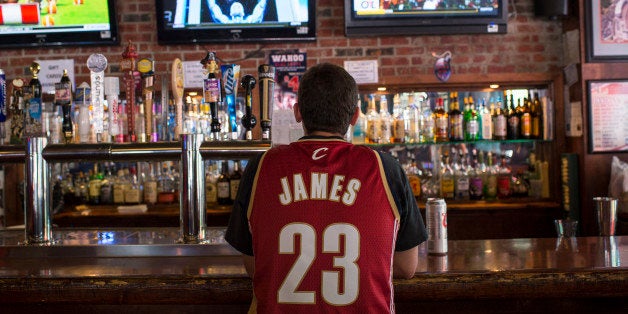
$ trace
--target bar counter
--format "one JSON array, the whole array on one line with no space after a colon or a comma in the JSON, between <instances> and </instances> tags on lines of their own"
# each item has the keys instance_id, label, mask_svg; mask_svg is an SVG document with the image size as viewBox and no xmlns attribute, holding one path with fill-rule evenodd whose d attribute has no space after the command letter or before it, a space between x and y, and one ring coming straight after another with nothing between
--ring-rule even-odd
<instances>
[{"instance_id":1,"label":"bar counter","mask_svg":"<svg viewBox=\"0 0 628 314\"><path fill-rule=\"evenodd\" d=\"M55 229L53 233L55 241L52 245L23 245L24 230L0 230L0 308L3 313L107 312L114 311L141 313L206 313L215 311L221 313L245 313L251 298L251 285L237 252L224 242L222 228L207 228L207 244L178 244L179 229L174 228L104 230L88 229ZM449 241L449 253L443 256L427 255L425 244L420 246L419 263L415 277L409 280L395 280L396 306L399 314L427 311L438 313L462 312L469 313L501 312L518 313L542 312L599 313L627 313L628 303L628 236L609 237L541 238Z\"/></svg>"}]
</instances>

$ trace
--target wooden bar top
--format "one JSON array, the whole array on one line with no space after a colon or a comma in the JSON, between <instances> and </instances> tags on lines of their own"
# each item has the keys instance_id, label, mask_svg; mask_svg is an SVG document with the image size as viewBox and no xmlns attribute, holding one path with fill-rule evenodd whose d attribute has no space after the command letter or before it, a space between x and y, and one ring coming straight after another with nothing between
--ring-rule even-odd
<instances>
[{"instance_id":1,"label":"wooden bar top","mask_svg":"<svg viewBox=\"0 0 628 314\"><path fill-rule=\"evenodd\" d=\"M536 309L577 309L602 309L606 312L624 312L628 306L628 236L609 237L545 238L449 241L449 253L443 256L427 255L425 244L420 246L420 261L414 278L407 280L394 280L395 294L398 312L411 312L418 306L438 312L448 312L462 306L469 309L479 305L481 309L491 308L496 311L506 303L509 312L525 312ZM92 307L98 305L102 307L160 305L172 307L192 307L199 310L230 308L236 312L244 311L251 300L251 284L238 255L223 242L207 244L208 254L196 253L192 256L172 254L137 254L125 256L90 252L83 255L63 255L64 246L41 247L47 256L36 254L38 248L19 248L14 240L6 240L0 248L0 303L12 310L32 310L33 304L61 307L72 305ZM73 244L77 249L101 248L107 244L94 244L103 239L86 239L83 243ZM227 249L217 255L209 250L211 246ZM539 302L561 300L548 307L542 307ZM152 248L169 245L156 241ZM201 251L204 245L196 245Z\"/></svg>"}]
</instances>

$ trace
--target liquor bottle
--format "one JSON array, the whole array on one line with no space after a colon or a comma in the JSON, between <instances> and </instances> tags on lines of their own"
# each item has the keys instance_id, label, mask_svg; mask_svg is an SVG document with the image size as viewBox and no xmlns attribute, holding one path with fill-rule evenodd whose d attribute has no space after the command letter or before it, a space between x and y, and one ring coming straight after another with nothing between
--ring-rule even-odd
<instances>
[{"instance_id":1,"label":"liquor bottle","mask_svg":"<svg viewBox=\"0 0 628 314\"><path fill-rule=\"evenodd\" d=\"M157 187L158 195L158 200L157 200L159 204L172 204L177 200L175 195L176 191L176 183L174 178L167 163L163 163L162 165L160 174L158 176L158 183Z\"/></svg>"},{"instance_id":2,"label":"liquor bottle","mask_svg":"<svg viewBox=\"0 0 628 314\"><path fill-rule=\"evenodd\" d=\"M366 115L366 142L370 144L376 144L380 142L381 136L381 118L377 110L376 104L373 96L370 96L368 102L368 107Z\"/></svg>"},{"instance_id":3,"label":"liquor bottle","mask_svg":"<svg viewBox=\"0 0 628 314\"><path fill-rule=\"evenodd\" d=\"M531 104L532 128L532 138L539 139L543 139L543 113L542 106L539 100L538 92L535 93Z\"/></svg>"},{"instance_id":4,"label":"liquor bottle","mask_svg":"<svg viewBox=\"0 0 628 314\"><path fill-rule=\"evenodd\" d=\"M138 177L137 172L137 167L131 167L128 169L129 173L128 177L130 185L128 189L124 193L124 200L126 204L138 204L142 203L142 191L141 184Z\"/></svg>"},{"instance_id":5,"label":"liquor bottle","mask_svg":"<svg viewBox=\"0 0 628 314\"><path fill-rule=\"evenodd\" d=\"M418 168L416 163L415 156L410 152L408 152L408 157L410 162L405 169L406 175L415 198L419 199L421 195L421 182L420 178L422 174L420 169Z\"/></svg>"},{"instance_id":6,"label":"liquor bottle","mask_svg":"<svg viewBox=\"0 0 628 314\"><path fill-rule=\"evenodd\" d=\"M353 132L352 137L352 143L357 144L364 144L366 140L366 118L364 114L362 113L361 109L357 109L360 110L358 118L355 125L353 126L352 131Z\"/></svg>"},{"instance_id":7,"label":"liquor bottle","mask_svg":"<svg viewBox=\"0 0 628 314\"><path fill-rule=\"evenodd\" d=\"M455 181L454 172L452 168L451 168L449 156L446 153L442 158L441 166L440 179L440 193L442 198L450 199L454 199L454 191Z\"/></svg>"},{"instance_id":8,"label":"liquor bottle","mask_svg":"<svg viewBox=\"0 0 628 314\"><path fill-rule=\"evenodd\" d=\"M479 110L481 130L480 138L485 140L489 140L493 139L492 115L489 109L486 105L486 99L482 99L481 105ZM495 106L491 100L490 106L491 108Z\"/></svg>"},{"instance_id":9,"label":"liquor bottle","mask_svg":"<svg viewBox=\"0 0 628 314\"><path fill-rule=\"evenodd\" d=\"M517 109L515 104L513 95L511 93L510 98L510 106L509 106L506 114L507 120L507 139L518 139L520 130L520 118L517 112Z\"/></svg>"},{"instance_id":10,"label":"liquor bottle","mask_svg":"<svg viewBox=\"0 0 628 314\"><path fill-rule=\"evenodd\" d=\"M84 172L80 171L75 179L74 183L75 189L75 195L80 202L84 204L88 202L89 198L88 181L85 177L85 176Z\"/></svg>"},{"instance_id":11,"label":"liquor bottle","mask_svg":"<svg viewBox=\"0 0 628 314\"><path fill-rule=\"evenodd\" d=\"M450 92L450 109L448 114L449 118L449 124L450 132L449 130L450 141L460 141L464 140L463 121L463 116L461 111L460 111L457 92Z\"/></svg>"},{"instance_id":12,"label":"liquor bottle","mask_svg":"<svg viewBox=\"0 0 628 314\"><path fill-rule=\"evenodd\" d=\"M395 94L393 98L393 109L392 138L392 142L397 143L405 143L405 122L403 114L404 108L402 105L401 98L400 94Z\"/></svg>"},{"instance_id":13,"label":"liquor bottle","mask_svg":"<svg viewBox=\"0 0 628 314\"><path fill-rule=\"evenodd\" d=\"M113 204L124 204L125 200L124 199L124 195L125 191L129 189L129 184L125 175L125 169L119 169L117 172L117 176L114 183L113 188Z\"/></svg>"},{"instance_id":14,"label":"liquor bottle","mask_svg":"<svg viewBox=\"0 0 628 314\"><path fill-rule=\"evenodd\" d=\"M481 200L483 196L484 175L480 161L478 157L478 153L476 149L472 149L472 158L473 162L472 169L469 170L469 198L472 200Z\"/></svg>"},{"instance_id":15,"label":"liquor bottle","mask_svg":"<svg viewBox=\"0 0 628 314\"><path fill-rule=\"evenodd\" d=\"M228 161L224 160L226 161L222 161L221 173L217 181L217 201L219 205L228 205L232 204L230 195L231 195L230 191L229 168Z\"/></svg>"},{"instance_id":16,"label":"liquor bottle","mask_svg":"<svg viewBox=\"0 0 628 314\"><path fill-rule=\"evenodd\" d=\"M111 165L106 165L102 180L101 179L100 194L100 204L107 205L113 203L113 182L114 178L112 174Z\"/></svg>"},{"instance_id":17,"label":"liquor bottle","mask_svg":"<svg viewBox=\"0 0 628 314\"><path fill-rule=\"evenodd\" d=\"M380 107L379 111L380 119L380 143L387 144L391 142L392 138L392 117L389 111L388 104L387 95L381 95L380 100Z\"/></svg>"},{"instance_id":18,"label":"liquor bottle","mask_svg":"<svg viewBox=\"0 0 628 314\"><path fill-rule=\"evenodd\" d=\"M512 192L511 189L511 172L510 168L507 164L507 157L502 153L501 159L501 163L498 171L497 184L497 195L499 199L506 199L510 198Z\"/></svg>"},{"instance_id":19,"label":"liquor bottle","mask_svg":"<svg viewBox=\"0 0 628 314\"><path fill-rule=\"evenodd\" d=\"M470 179L469 174L469 170L466 164L464 155L462 151L457 154L456 155L452 149L452 157L454 157L453 168L454 168L455 184L454 191L456 200L469 200L470 196L469 191Z\"/></svg>"},{"instance_id":20,"label":"liquor bottle","mask_svg":"<svg viewBox=\"0 0 628 314\"><path fill-rule=\"evenodd\" d=\"M443 98L438 98L437 101L436 107L433 113L434 119L434 138L436 142L445 142L449 141L449 114L445 111L444 106L444 102Z\"/></svg>"},{"instance_id":21,"label":"liquor bottle","mask_svg":"<svg viewBox=\"0 0 628 314\"><path fill-rule=\"evenodd\" d=\"M144 195L144 202L148 204L156 204L158 201L158 185L156 176L155 171L156 166L153 164L149 164L149 173L145 177L143 185Z\"/></svg>"},{"instance_id":22,"label":"liquor bottle","mask_svg":"<svg viewBox=\"0 0 628 314\"><path fill-rule=\"evenodd\" d=\"M431 109L431 107L429 99L424 99L426 100L422 101L421 111L420 128L421 126L420 135L420 143L429 143L434 142L435 138L435 117L434 113ZM437 100L442 102L442 98L438 98Z\"/></svg>"},{"instance_id":23,"label":"liquor bottle","mask_svg":"<svg viewBox=\"0 0 628 314\"><path fill-rule=\"evenodd\" d=\"M230 175L229 177L230 193L230 198L232 202L236 199L237 194L241 178L242 178L242 174L240 161L235 161L234 164L233 171Z\"/></svg>"},{"instance_id":24,"label":"liquor bottle","mask_svg":"<svg viewBox=\"0 0 628 314\"><path fill-rule=\"evenodd\" d=\"M520 132L521 138L527 139L531 138L532 130L532 119L530 109L530 102L528 98L524 98L524 102L520 112Z\"/></svg>"},{"instance_id":25,"label":"liquor bottle","mask_svg":"<svg viewBox=\"0 0 628 314\"><path fill-rule=\"evenodd\" d=\"M50 123L50 143L54 144L58 144L64 142L63 138L64 138L62 129L63 117L62 107L58 105L54 105L53 115L52 115Z\"/></svg>"},{"instance_id":26,"label":"liquor bottle","mask_svg":"<svg viewBox=\"0 0 628 314\"><path fill-rule=\"evenodd\" d=\"M474 141L478 139L480 130L479 125L479 117L474 105L473 100L471 96L469 96L465 106L464 114L463 118L464 132L464 139L467 141Z\"/></svg>"},{"instance_id":27,"label":"liquor bottle","mask_svg":"<svg viewBox=\"0 0 628 314\"><path fill-rule=\"evenodd\" d=\"M406 121L406 143L418 143L420 135L420 107L418 104L420 96L419 93L408 94L408 103Z\"/></svg>"},{"instance_id":28,"label":"liquor bottle","mask_svg":"<svg viewBox=\"0 0 628 314\"><path fill-rule=\"evenodd\" d=\"M208 165L206 166L205 189L205 195L206 205L209 207L213 206L217 204L217 181L220 174L218 170L218 164L211 161L207 161Z\"/></svg>"},{"instance_id":29,"label":"liquor bottle","mask_svg":"<svg viewBox=\"0 0 628 314\"><path fill-rule=\"evenodd\" d=\"M497 197L497 180L498 170L496 166L493 162L493 157L492 152L488 151L486 160L487 162L487 167L485 177L486 178L484 186L484 198L487 200L495 200Z\"/></svg>"},{"instance_id":30,"label":"liquor bottle","mask_svg":"<svg viewBox=\"0 0 628 314\"><path fill-rule=\"evenodd\" d=\"M493 132L493 139L498 140L505 140L507 137L507 120L502 107L502 103L501 98L498 98L492 118Z\"/></svg>"},{"instance_id":31,"label":"liquor bottle","mask_svg":"<svg viewBox=\"0 0 628 314\"><path fill-rule=\"evenodd\" d=\"M100 196L102 180L103 176L99 171L97 163L94 163L92 171L90 175L88 184L89 194L89 204L100 204Z\"/></svg>"}]
</instances>

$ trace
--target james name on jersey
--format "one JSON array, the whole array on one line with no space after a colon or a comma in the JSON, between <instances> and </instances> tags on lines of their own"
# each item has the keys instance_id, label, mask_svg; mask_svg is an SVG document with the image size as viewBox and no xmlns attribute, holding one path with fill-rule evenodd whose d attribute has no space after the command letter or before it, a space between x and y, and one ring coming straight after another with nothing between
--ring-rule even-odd
<instances>
[{"instance_id":1,"label":"james name on jersey","mask_svg":"<svg viewBox=\"0 0 628 314\"><path fill-rule=\"evenodd\" d=\"M307 200L327 200L337 202L341 202L349 207L354 203L361 186L360 180L353 178L349 179L346 184L342 184L345 182L345 176L336 174L330 177L328 173L310 173L309 189L305 182L304 177L302 173L294 173L292 179L292 186L290 183L288 177L281 177L280 182L283 193L279 195L279 199L282 205L288 205L293 202L297 202Z\"/></svg>"}]
</instances>

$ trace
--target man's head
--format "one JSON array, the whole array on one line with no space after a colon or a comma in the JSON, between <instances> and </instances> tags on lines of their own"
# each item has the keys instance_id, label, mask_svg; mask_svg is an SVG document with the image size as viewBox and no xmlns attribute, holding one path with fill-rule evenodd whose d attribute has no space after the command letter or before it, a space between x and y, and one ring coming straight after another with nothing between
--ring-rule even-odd
<instances>
[{"instance_id":1,"label":"man's head","mask_svg":"<svg viewBox=\"0 0 628 314\"><path fill-rule=\"evenodd\" d=\"M356 83L352 76L342 67L328 63L323 63L314 66L307 70L301 79L299 86L297 103L303 122L305 129L308 134L318 131L343 134L347 132L351 120L356 112L356 108L358 100L358 92Z\"/></svg>"},{"instance_id":2,"label":"man's head","mask_svg":"<svg viewBox=\"0 0 628 314\"><path fill-rule=\"evenodd\" d=\"M244 9L241 3L237 2L235 2L231 5L230 10L230 15L233 23L234 22L241 22L244 18Z\"/></svg>"}]
</instances>

